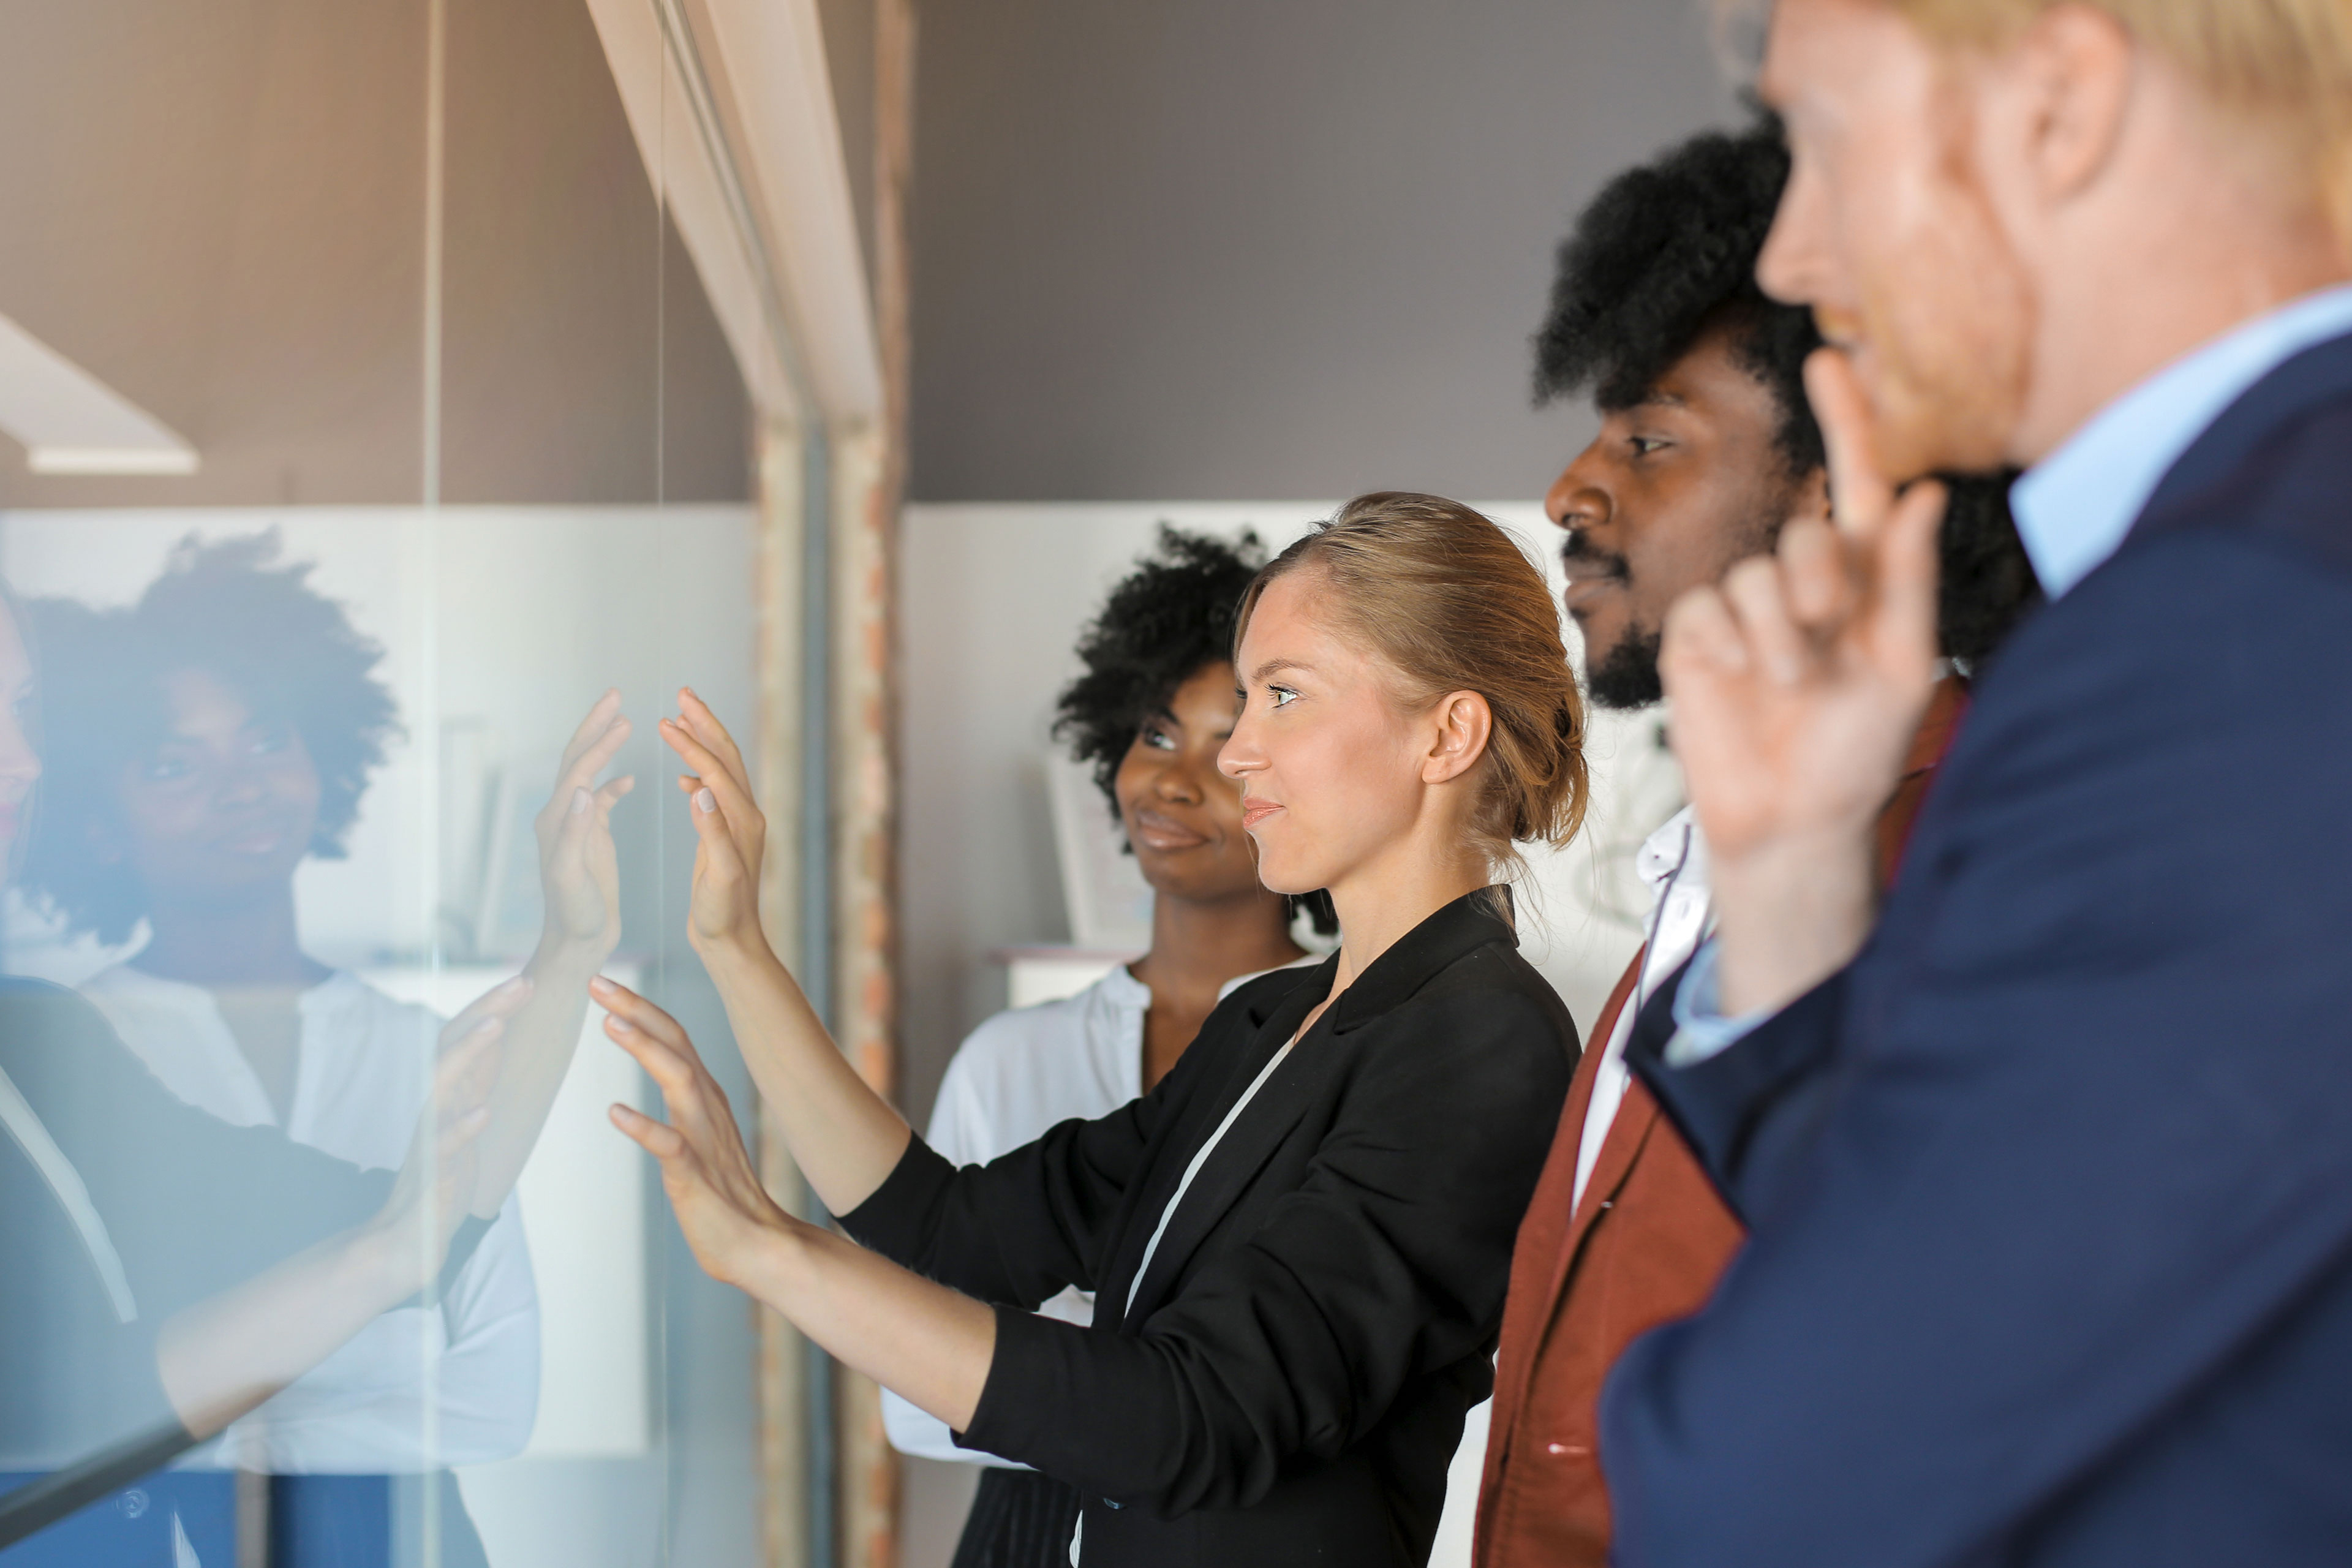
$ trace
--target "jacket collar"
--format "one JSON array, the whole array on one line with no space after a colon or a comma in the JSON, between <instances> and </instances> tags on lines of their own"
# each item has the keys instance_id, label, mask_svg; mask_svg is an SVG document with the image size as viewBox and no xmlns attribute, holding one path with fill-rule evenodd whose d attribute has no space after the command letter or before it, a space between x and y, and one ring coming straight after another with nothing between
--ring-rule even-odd
<instances>
[{"instance_id":1,"label":"jacket collar","mask_svg":"<svg viewBox=\"0 0 2352 1568\"><path fill-rule=\"evenodd\" d=\"M2161 480L2134 526L2136 535L2161 531L2182 512L2204 516L2203 492L2226 480L2271 437L2304 414L2352 395L2352 333L2327 339L2285 360L2239 396L2188 447Z\"/></svg>"},{"instance_id":2,"label":"jacket collar","mask_svg":"<svg viewBox=\"0 0 2352 1568\"><path fill-rule=\"evenodd\" d=\"M1452 963L1486 943L1499 940L1516 948L1518 940L1514 926L1496 910L1515 909L1508 885L1495 884L1443 906L1377 957L1344 993L1326 1018L1335 1033L1347 1033L1404 1002ZM1301 984L1249 1005L1245 1011L1255 1028L1261 1029L1287 1010L1294 1025L1328 995L1339 962L1335 952Z\"/></svg>"}]
</instances>

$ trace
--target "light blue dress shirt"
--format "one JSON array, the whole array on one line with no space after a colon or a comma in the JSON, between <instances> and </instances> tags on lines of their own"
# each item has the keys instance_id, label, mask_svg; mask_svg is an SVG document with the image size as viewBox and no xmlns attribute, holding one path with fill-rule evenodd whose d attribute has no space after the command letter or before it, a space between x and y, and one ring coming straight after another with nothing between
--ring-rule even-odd
<instances>
[{"instance_id":1,"label":"light blue dress shirt","mask_svg":"<svg viewBox=\"0 0 2352 1568\"><path fill-rule=\"evenodd\" d=\"M2273 370L2305 349L2352 332L2352 283L2321 289L2252 319L2159 370L2101 410L2011 488L2011 503L2021 542L2049 597L2060 599L2120 548L2164 477L2221 415ZM1717 942L1711 939L1695 956L1674 1004L1677 1032L1664 1054L1668 1066L1682 1068L1707 1060L1737 1042L1771 1016L1769 1009L1724 1018L1717 1010Z\"/></svg>"}]
</instances>

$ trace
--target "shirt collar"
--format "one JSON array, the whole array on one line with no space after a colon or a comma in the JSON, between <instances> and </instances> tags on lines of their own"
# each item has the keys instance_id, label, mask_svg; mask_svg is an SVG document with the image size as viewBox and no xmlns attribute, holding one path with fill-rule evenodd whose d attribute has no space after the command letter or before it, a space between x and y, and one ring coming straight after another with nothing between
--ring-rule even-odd
<instances>
[{"instance_id":1,"label":"shirt collar","mask_svg":"<svg viewBox=\"0 0 2352 1568\"><path fill-rule=\"evenodd\" d=\"M1707 883L1707 854L1705 841L1696 821L1695 808L1686 805L1647 837L1637 853L1636 870L1656 900L1670 883L1681 888L1705 892Z\"/></svg>"},{"instance_id":2,"label":"shirt collar","mask_svg":"<svg viewBox=\"0 0 2352 1568\"><path fill-rule=\"evenodd\" d=\"M2165 475L2205 429L2253 384L2294 354L2352 330L2352 283L2321 289L2250 321L2176 361L2108 405L2017 482L2011 498L2019 533L2047 595L2061 597L2119 549Z\"/></svg>"}]
</instances>

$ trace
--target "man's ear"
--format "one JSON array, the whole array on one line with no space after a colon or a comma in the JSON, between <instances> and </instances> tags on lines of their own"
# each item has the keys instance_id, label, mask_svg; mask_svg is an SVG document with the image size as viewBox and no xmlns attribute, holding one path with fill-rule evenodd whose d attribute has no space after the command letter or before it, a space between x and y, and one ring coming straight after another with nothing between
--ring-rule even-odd
<instances>
[{"instance_id":1,"label":"man's ear","mask_svg":"<svg viewBox=\"0 0 2352 1568\"><path fill-rule=\"evenodd\" d=\"M2011 64L2029 116L2026 129L2035 172L2047 198L2061 199L2074 195L2095 181L2114 157L2129 111L2137 66L2134 37L2123 22L2102 6L2073 4L2045 7L2016 44Z\"/></svg>"},{"instance_id":2,"label":"man's ear","mask_svg":"<svg viewBox=\"0 0 2352 1568\"><path fill-rule=\"evenodd\" d=\"M1433 710L1436 724L1434 742L1425 758L1421 778L1427 784L1445 783L1467 773L1484 755L1493 730L1492 709L1483 696L1474 691L1457 691L1441 699Z\"/></svg>"}]
</instances>

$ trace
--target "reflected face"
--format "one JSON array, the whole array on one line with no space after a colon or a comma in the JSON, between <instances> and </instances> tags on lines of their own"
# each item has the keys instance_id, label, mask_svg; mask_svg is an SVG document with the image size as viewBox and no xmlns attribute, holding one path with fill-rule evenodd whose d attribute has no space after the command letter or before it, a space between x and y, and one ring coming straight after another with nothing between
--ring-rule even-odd
<instances>
[{"instance_id":1,"label":"reflected face","mask_svg":"<svg viewBox=\"0 0 2352 1568\"><path fill-rule=\"evenodd\" d=\"M1768 550L1801 498L1801 487L1776 441L1782 413L1772 391L1735 359L1727 334L1717 329L1704 335L1634 407L1605 413L1599 437L1558 477L1546 498L1546 513L1567 535L1561 552L1569 580L1563 603L1581 632L1587 687L1596 703L1618 710L1645 707L1662 698L1657 663L1664 616L1675 599L1692 588L1717 582L1736 561Z\"/></svg>"},{"instance_id":2,"label":"reflected face","mask_svg":"<svg viewBox=\"0 0 2352 1568\"><path fill-rule=\"evenodd\" d=\"M1241 784L1243 825L1257 845L1260 879L1271 890L1297 894L1339 886L1410 836L1426 796L1421 777L1425 741L1393 695L1394 677L1385 665L1326 623L1317 602L1331 594L1325 574L1310 568L1276 579L1261 595L1237 653L1243 710L1219 759L1220 771Z\"/></svg>"},{"instance_id":3,"label":"reflected face","mask_svg":"<svg viewBox=\"0 0 2352 1568\"><path fill-rule=\"evenodd\" d=\"M1160 895L1190 901L1214 901L1260 891L1254 848L1243 828L1240 793L1218 772L1218 755L1234 729L1236 677L1233 666L1221 660L1196 671L1177 689L1163 711L1144 723L1118 769L1113 786L1125 830L1146 880Z\"/></svg>"},{"instance_id":4,"label":"reflected face","mask_svg":"<svg viewBox=\"0 0 2352 1568\"><path fill-rule=\"evenodd\" d=\"M18 837L41 765L32 742L30 725L35 691L32 664L13 613L0 604L0 866L5 865Z\"/></svg>"},{"instance_id":5,"label":"reflected face","mask_svg":"<svg viewBox=\"0 0 2352 1568\"><path fill-rule=\"evenodd\" d=\"M1775 298L1812 307L1825 340L1849 353L1878 420L1879 461L1890 477L1906 480L1935 469L1989 471L2010 461L2023 411L2036 313L2034 290L1989 197L1974 144L1979 106L1968 58L1938 50L1910 23L1881 0L1783 0L1775 6L1759 92L1785 119L1792 158L1790 177L1758 270L1762 288Z\"/></svg>"},{"instance_id":6,"label":"reflected face","mask_svg":"<svg viewBox=\"0 0 2352 1568\"><path fill-rule=\"evenodd\" d=\"M125 767L116 787L121 852L158 901L198 904L287 881L308 851L316 828L320 795L320 774L298 731L290 724L257 716L241 694L204 669L174 670L163 683L170 718L169 734L146 755Z\"/></svg>"}]
</instances>

